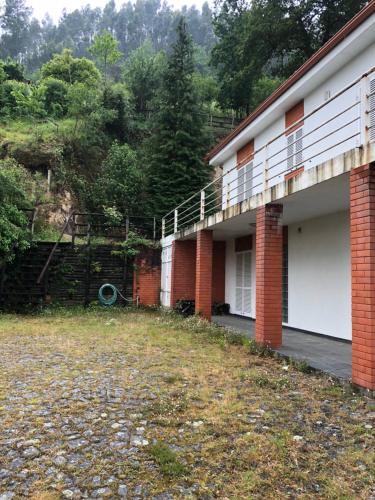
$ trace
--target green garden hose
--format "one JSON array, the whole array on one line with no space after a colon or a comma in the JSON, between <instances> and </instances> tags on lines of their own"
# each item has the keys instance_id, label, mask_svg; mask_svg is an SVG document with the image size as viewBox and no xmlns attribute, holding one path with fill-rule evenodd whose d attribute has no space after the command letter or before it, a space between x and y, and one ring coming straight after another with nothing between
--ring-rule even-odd
<instances>
[{"instance_id":1,"label":"green garden hose","mask_svg":"<svg viewBox=\"0 0 375 500\"><path fill-rule=\"evenodd\" d=\"M106 283L101 286L98 293L98 296L100 304L106 306L110 306L114 305L117 301L118 297L118 295L124 300L127 302L133 302L133 299L129 299L122 295L118 288L110 283ZM112 294L111 296L107 297L103 294L106 289L111 290ZM137 306L138 306L138 296L137 296L135 301Z\"/></svg>"},{"instance_id":2,"label":"green garden hose","mask_svg":"<svg viewBox=\"0 0 375 500\"><path fill-rule=\"evenodd\" d=\"M98 294L99 301L101 305L107 306L111 306L115 304L117 302L118 294L118 290L114 285L107 283L100 287ZM104 294L104 292L110 290L111 290L112 294L111 296L107 297Z\"/></svg>"}]
</instances>

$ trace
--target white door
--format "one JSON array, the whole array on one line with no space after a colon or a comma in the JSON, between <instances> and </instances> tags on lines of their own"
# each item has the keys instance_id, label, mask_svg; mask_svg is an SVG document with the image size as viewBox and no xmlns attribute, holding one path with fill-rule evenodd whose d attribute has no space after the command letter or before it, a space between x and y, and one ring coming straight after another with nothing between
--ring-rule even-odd
<instances>
[{"instance_id":1,"label":"white door","mask_svg":"<svg viewBox=\"0 0 375 500\"><path fill-rule=\"evenodd\" d=\"M242 252L236 253L236 296L235 313L244 316L251 316L251 251Z\"/></svg>"},{"instance_id":2,"label":"white door","mask_svg":"<svg viewBox=\"0 0 375 500\"><path fill-rule=\"evenodd\" d=\"M170 307L171 283L171 278L172 256L172 245L162 248L162 257L161 280L161 289L160 300L162 305L166 307Z\"/></svg>"}]
</instances>

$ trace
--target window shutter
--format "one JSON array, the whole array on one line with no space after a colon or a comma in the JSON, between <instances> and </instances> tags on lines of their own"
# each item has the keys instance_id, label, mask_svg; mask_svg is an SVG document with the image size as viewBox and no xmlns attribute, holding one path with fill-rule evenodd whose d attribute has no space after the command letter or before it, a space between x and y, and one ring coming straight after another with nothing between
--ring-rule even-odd
<instances>
[{"instance_id":1,"label":"window shutter","mask_svg":"<svg viewBox=\"0 0 375 500\"><path fill-rule=\"evenodd\" d=\"M254 141L253 139L250 141L244 146L239 150L237 152L237 167L238 169L245 165L245 164L253 159L254 153Z\"/></svg>"},{"instance_id":2,"label":"window shutter","mask_svg":"<svg viewBox=\"0 0 375 500\"><path fill-rule=\"evenodd\" d=\"M249 163L238 170L238 202L241 202L250 197L252 193L252 177L253 161L250 161Z\"/></svg>"}]
</instances>

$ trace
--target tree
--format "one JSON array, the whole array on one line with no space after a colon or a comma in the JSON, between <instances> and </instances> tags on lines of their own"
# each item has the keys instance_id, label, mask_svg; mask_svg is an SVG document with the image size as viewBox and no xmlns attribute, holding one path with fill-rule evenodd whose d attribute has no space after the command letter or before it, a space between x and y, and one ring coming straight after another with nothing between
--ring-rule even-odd
<instances>
[{"instance_id":1,"label":"tree","mask_svg":"<svg viewBox=\"0 0 375 500\"><path fill-rule=\"evenodd\" d=\"M162 53L155 54L153 50L151 42L147 40L138 48L131 52L125 63L123 70L123 77L126 84L130 90L134 99L135 109L137 113L144 113L155 94L156 89L160 86L161 72L164 65L164 57Z\"/></svg>"},{"instance_id":2,"label":"tree","mask_svg":"<svg viewBox=\"0 0 375 500\"><path fill-rule=\"evenodd\" d=\"M70 84L80 83L86 85L96 85L100 79L100 74L93 62L85 58L74 58L70 49L64 49L61 54L55 54L52 59L43 65L41 69L41 74L43 78L52 77L66 82Z\"/></svg>"},{"instance_id":3,"label":"tree","mask_svg":"<svg viewBox=\"0 0 375 500\"><path fill-rule=\"evenodd\" d=\"M254 0L249 4L241 0L223 0L218 5L214 20L214 28L218 41L212 52L212 64L217 70L220 87L219 98L222 107L232 107L241 115L248 113L257 99L253 95L255 85L264 78L284 79L289 76L326 41L352 17L365 4L365 0Z\"/></svg>"},{"instance_id":4,"label":"tree","mask_svg":"<svg viewBox=\"0 0 375 500\"><path fill-rule=\"evenodd\" d=\"M4 70L6 77L5 79L9 80L13 80L22 82L25 80L24 73L24 69L23 65L12 59L8 57L5 61L0 61L0 67Z\"/></svg>"},{"instance_id":5,"label":"tree","mask_svg":"<svg viewBox=\"0 0 375 500\"><path fill-rule=\"evenodd\" d=\"M204 118L200 112L200 104L194 84L194 74L193 45L191 37L187 32L185 20L181 17L177 29L177 40L168 59L167 66L164 72L161 94L158 101L158 111L155 115L153 126L153 133L147 144L146 160L147 164L149 183L148 189L150 210L152 214L160 217L194 193L199 190L209 181L210 169L203 161L203 157L209 143L204 124Z\"/></svg>"},{"instance_id":6,"label":"tree","mask_svg":"<svg viewBox=\"0 0 375 500\"><path fill-rule=\"evenodd\" d=\"M32 9L26 6L25 0L5 0L5 4L3 13L0 17L0 27L2 31L0 50L1 57L10 57L16 59L20 59L27 47L28 39L28 31Z\"/></svg>"},{"instance_id":7,"label":"tree","mask_svg":"<svg viewBox=\"0 0 375 500\"><path fill-rule=\"evenodd\" d=\"M110 213L119 213L122 217L132 215L139 215L142 211L143 176L139 168L136 154L127 144L121 145L117 142L114 142L109 151L107 157L103 162L97 175L96 181L93 187L90 202L91 209L103 211L107 214Z\"/></svg>"},{"instance_id":8,"label":"tree","mask_svg":"<svg viewBox=\"0 0 375 500\"><path fill-rule=\"evenodd\" d=\"M103 31L101 34L96 36L93 43L90 48L90 52L99 62L103 66L104 78L106 84L107 78L108 66L114 64L119 61L123 54L118 50L118 41L107 31Z\"/></svg>"},{"instance_id":9,"label":"tree","mask_svg":"<svg viewBox=\"0 0 375 500\"><path fill-rule=\"evenodd\" d=\"M0 161L0 268L4 263L13 259L16 250L25 250L29 245L29 240L26 228L27 220L25 213L22 209L30 207L28 189L30 189L31 181L30 176L24 168L18 165L13 161Z\"/></svg>"}]
</instances>

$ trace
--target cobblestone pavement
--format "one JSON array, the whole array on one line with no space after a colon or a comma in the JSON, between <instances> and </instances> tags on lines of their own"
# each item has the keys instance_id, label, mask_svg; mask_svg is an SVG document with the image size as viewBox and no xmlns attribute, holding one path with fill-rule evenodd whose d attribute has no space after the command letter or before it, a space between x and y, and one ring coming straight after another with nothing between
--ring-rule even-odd
<instances>
[{"instance_id":1,"label":"cobblestone pavement","mask_svg":"<svg viewBox=\"0 0 375 500\"><path fill-rule=\"evenodd\" d=\"M192 319L184 320L160 312L148 313L95 310L55 313L25 317L0 314L0 500L18 499L51 500L70 498L116 498L166 500L177 498L209 499L278 499L343 498L356 500L374 498L374 439L375 401L344 388L328 377L306 374L304 366L289 365L254 351L237 338L230 342L221 329Z\"/></svg>"}]
</instances>

